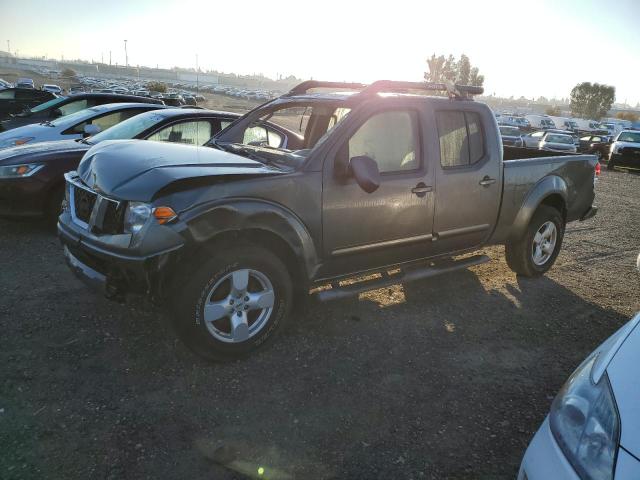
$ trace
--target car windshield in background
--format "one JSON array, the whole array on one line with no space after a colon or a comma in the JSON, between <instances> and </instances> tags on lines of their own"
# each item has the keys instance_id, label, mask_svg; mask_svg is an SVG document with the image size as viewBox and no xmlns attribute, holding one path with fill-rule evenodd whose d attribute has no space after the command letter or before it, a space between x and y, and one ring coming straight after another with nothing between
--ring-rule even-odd
<instances>
[{"instance_id":1,"label":"car windshield in background","mask_svg":"<svg viewBox=\"0 0 640 480\"><path fill-rule=\"evenodd\" d=\"M147 112L130 118L107 129L89 138L87 141L93 144L106 140L131 139L160 122L164 117L154 112Z\"/></svg>"},{"instance_id":2,"label":"car windshield in background","mask_svg":"<svg viewBox=\"0 0 640 480\"><path fill-rule=\"evenodd\" d=\"M640 132L622 132L619 136L617 140L617 141L635 143L640 143Z\"/></svg>"},{"instance_id":3,"label":"car windshield in background","mask_svg":"<svg viewBox=\"0 0 640 480\"><path fill-rule=\"evenodd\" d=\"M50 122L49 123L53 126L60 126L73 123L77 121L80 122L93 115L97 114L100 110L93 108L89 108L64 116L60 117Z\"/></svg>"},{"instance_id":4,"label":"car windshield in background","mask_svg":"<svg viewBox=\"0 0 640 480\"><path fill-rule=\"evenodd\" d=\"M570 144L574 143L574 141L572 137L567 135L548 135L545 140L548 143Z\"/></svg>"},{"instance_id":5,"label":"car windshield in background","mask_svg":"<svg viewBox=\"0 0 640 480\"><path fill-rule=\"evenodd\" d=\"M63 97L61 98L56 98L43 103L32 108L30 110L31 113L37 113L45 110L51 107L53 107L67 100L67 99Z\"/></svg>"},{"instance_id":6,"label":"car windshield in background","mask_svg":"<svg viewBox=\"0 0 640 480\"><path fill-rule=\"evenodd\" d=\"M513 127L506 127L503 126L499 127L501 134L507 136L519 136L521 131L517 128Z\"/></svg>"}]
</instances>

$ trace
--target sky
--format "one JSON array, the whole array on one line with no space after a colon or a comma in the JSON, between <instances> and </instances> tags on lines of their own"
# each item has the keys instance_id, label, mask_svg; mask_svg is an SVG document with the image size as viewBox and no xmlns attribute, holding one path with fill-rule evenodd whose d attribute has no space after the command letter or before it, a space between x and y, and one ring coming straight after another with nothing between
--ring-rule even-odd
<instances>
[{"instance_id":1,"label":"sky","mask_svg":"<svg viewBox=\"0 0 640 480\"><path fill-rule=\"evenodd\" d=\"M568 97L572 87L583 80L614 85L617 90L616 101L636 105L640 100L640 0L569 0L509 1L489 0L434 2L425 0L382 2L273 0L269 1L141 0L82 1L0 0L0 50L6 50L9 39L11 52L21 55L73 58L108 62L110 50L113 63L125 64L124 42L127 38L129 65L196 67L196 54L200 68L244 74L261 73L273 78L280 74L306 78L370 82L377 79L421 80L426 67L426 60L432 53L458 56L464 52L485 76L485 93L506 97Z\"/></svg>"}]
</instances>

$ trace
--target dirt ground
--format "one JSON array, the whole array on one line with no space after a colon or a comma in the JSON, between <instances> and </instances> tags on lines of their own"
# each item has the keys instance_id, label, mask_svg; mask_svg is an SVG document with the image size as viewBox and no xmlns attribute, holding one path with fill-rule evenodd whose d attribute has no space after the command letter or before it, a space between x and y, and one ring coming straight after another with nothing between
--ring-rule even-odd
<instances>
[{"instance_id":1,"label":"dirt ground","mask_svg":"<svg viewBox=\"0 0 640 480\"><path fill-rule=\"evenodd\" d=\"M227 364L209 364L199 360L177 342L164 316L142 304L118 305L92 294L67 271L56 236L39 223L0 221L0 329L0 478L7 479L185 479L302 478L333 479L514 478L528 442L548 411L553 397L572 370L590 351L640 309L640 274L633 269L640 246L640 175L604 172L596 190L600 213L590 221L570 225L556 266L544 278L519 279L506 268L501 247L485 249L494 261L462 273L363 294L360 298L322 305L310 301L299 310L291 326L272 346L245 360Z\"/></svg>"}]
</instances>

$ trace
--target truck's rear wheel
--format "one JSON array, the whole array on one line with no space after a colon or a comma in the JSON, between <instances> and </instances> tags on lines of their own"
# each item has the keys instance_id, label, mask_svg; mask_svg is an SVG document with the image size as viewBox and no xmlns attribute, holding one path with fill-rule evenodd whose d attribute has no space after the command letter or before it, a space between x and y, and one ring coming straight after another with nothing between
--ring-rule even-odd
<instances>
[{"instance_id":1,"label":"truck's rear wheel","mask_svg":"<svg viewBox=\"0 0 640 480\"><path fill-rule=\"evenodd\" d=\"M243 246L220 251L194 271L184 272L181 276L186 282L174 297L172 303L174 327L182 341L198 355L210 360L223 361L241 357L263 345L271 339L287 318L292 304L292 282L286 267L279 258L270 252L257 246Z\"/></svg>"},{"instance_id":2,"label":"truck's rear wheel","mask_svg":"<svg viewBox=\"0 0 640 480\"><path fill-rule=\"evenodd\" d=\"M533 216L525 233L520 239L505 244L505 252L507 264L517 274L529 277L542 275L551 268L555 261L561 248L565 227L563 217L557 209L546 205L541 205Z\"/></svg>"}]
</instances>

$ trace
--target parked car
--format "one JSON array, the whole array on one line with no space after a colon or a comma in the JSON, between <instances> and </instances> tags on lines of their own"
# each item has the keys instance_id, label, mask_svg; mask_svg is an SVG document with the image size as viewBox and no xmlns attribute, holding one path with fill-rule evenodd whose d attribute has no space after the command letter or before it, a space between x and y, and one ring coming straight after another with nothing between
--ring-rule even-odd
<instances>
[{"instance_id":1,"label":"parked car","mask_svg":"<svg viewBox=\"0 0 640 480\"><path fill-rule=\"evenodd\" d=\"M526 115L525 117L530 123L531 128L537 129L541 129L556 128L556 126L551 118L547 115Z\"/></svg>"},{"instance_id":2,"label":"parked car","mask_svg":"<svg viewBox=\"0 0 640 480\"><path fill-rule=\"evenodd\" d=\"M501 135L502 143L504 145L520 147L524 147L524 142L522 138L522 133L519 128L511 126L499 126L499 130Z\"/></svg>"},{"instance_id":3,"label":"parked car","mask_svg":"<svg viewBox=\"0 0 640 480\"><path fill-rule=\"evenodd\" d=\"M63 94L63 90L60 86L51 84L43 84L41 89L45 91L48 91L57 95L61 95Z\"/></svg>"},{"instance_id":4,"label":"parked car","mask_svg":"<svg viewBox=\"0 0 640 480\"><path fill-rule=\"evenodd\" d=\"M565 152L576 153L577 149L572 136L570 135L546 132L542 137L539 146L540 150L558 151Z\"/></svg>"},{"instance_id":5,"label":"parked car","mask_svg":"<svg viewBox=\"0 0 640 480\"><path fill-rule=\"evenodd\" d=\"M166 105L177 107L178 107L182 106L187 104L186 103L184 99L181 95L173 93L167 93L169 94L165 94L161 97Z\"/></svg>"},{"instance_id":6,"label":"parked car","mask_svg":"<svg viewBox=\"0 0 640 480\"><path fill-rule=\"evenodd\" d=\"M197 104L195 96L189 95L182 95L185 105L192 106L196 106Z\"/></svg>"},{"instance_id":7,"label":"parked car","mask_svg":"<svg viewBox=\"0 0 640 480\"><path fill-rule=\"evenodd\" d=\"M579 125L573 118L554 116L550 116L550 119L554 122L555 128L567 131L571 131L571 132L579 130Z\"/></svg>"},{"instance_id":8,"label":"parked car","mask_svg":"<svg viewBox=\"0 0 640 480\"><path fill-rule=\"evenodd\" d=\"M0 90L11 88L14 86L9 82L6 81L2 79L0 79Z\"/></svg>"},{"instance_id":9,"label":"parked car","mask_svg":"<svg viewBox=\"0 0 640 480\"><path fill-rule=\"evenodd\" d=\"M522 136L525 148L544 149L541 147L546 145L546 138L550 135L560 135L563 141L567 139L563 137L568 137L571 139L570 143L573 144L573 149L564 143L557 150L565 150L569 152L573 151L577 151L577 145L579 142L578 138L573 136L562 130L554 129L549 130L536 131ZM543 148L549 150L553 148ZM553 138L557 140L557 137Z\"/></svg>"},{"instance_id":10,"label":"parked car","mask_svg":"<svg viewBox=\"0 0 640 480\"><path fill-rule=\"evenodd\" d=\"M582 153L595 154L599 161L604 158L608 158L611 146L611 138L603 135L587 135L579 138L579 151Z\"/></svg>"},{"instance_id":11,"label":"parked car","mask_svg":"<svg viewBox=\"0 0 640 480\"><path fill-rule=\"evenodd\" d=\"M630 480L640 478L640 407L640 383L637 376L637 367L640 363L640 313L636 316L590 354L570 377L553 401L550 412L528 447L523 459L518 477L519 480L555 479L560 480L603 479Z\"/></svg>"},{"instance_id":12,"label":"parked car","mask_svg":"<svg viewBox=\"0 0 640 480\"><path fill-rule=\"evenodd\" d=\"M57 97L50 92L40 90L19 88L7 88L0 91L0 120L7 118L11 114L16 114Z\"/></svg>"},{"instance_id":13,"label":"parked car","mask_svg":"<svg viewBox=\"0 0 640 480\"><path fill-rule=\"evenodd\" d=\"M29 78L18 78L15 85L16 88L29 89L35 89L35 85L33 80Z\"/></svg>"},{"instance_id":14,"label":"parked car","mask_svg":"<svg viewBox=\"0 0 640 480\"><path fill-rule=\"evenodd\" d=\"M617 134L611 146L608 161L607 167L610 171L616 166L623 166L627 167L640 168L640 131L628 130L624 130Z\"/></svg>"},{"instance_id":15,"label":"parked car","mask_svg":"<svg viewBox=\"0 0 640 480\"><path fill-rule=\"evenodd\" d=\"M68 204L57 224L68 265L79 277L113 297L140 292L170 308L178 336L194 351L210 360L237 358L265 344L288 319L294 294L304 295L314 285L333 284L315 295L322 301L352 296L369 289L430 277L490 261L481 255L450 260L457 252L470 252L489 244L505 244L508 265L520 275L541 276L552 266L561 247L566 222L595 216L594 195L595 156L568 156L564 160L554 152L531 152L502 146L491 109L468 98L481 87L449 88L450 98L401 94L407 89L447 89L445 85L381 81L367 86L310 80L282 97L255 109L218 134L206 147L131 141L103 143L88 150L77 172L66 173ZM341 286L336 280L364 272L385 272L379 279ZM316 87L361 88L360 93L307 93ZM279 126L274 136L270 121Z\"/></svg>"},{"instance_id":16,"label":"parked car","mask_svg":"<svg viewBox=\"0 0 640 480\"><path fill-rule=\"evenodd\" d=\"M159 105L144 103L111 103L88 108L53 120L24 126L0 133L0 149L21 145L52 141L71 140L94 135L133 116L146 111L164 107Z\"/></svg>"},{"instance_id":17,"label":"parked car","mask_svg":"<svg viewBox=\"0 0 640 480\"><path fill-rule=\"evenodd\" d=\"M159 109L145 112L123 121L94 136L79 140L66 140L13 147L0 151L0 216L7 217L44 216L50 219L56 219L61 210L64 182L64 173L76 169L83 155L94 145L106 140L135 139L202 145L215 134L238 118L240 114L193 109Z\"/></svg>"},{"instance_id":18,"label":"parked car","mask_svg":"<svg viewBox=\"0 0 640 480\"><path fill-rule=\"evenodd\" d=\"M84 109L103 104L131 102L137 103L164 104L161 100L144 98L132 95L128 95L97 93L80 93L67 97L55 98L46 102L26 110L18 114L12 116L0 124L5 131L25 125L33 124L71 114Z\"/></svg>"}]
</instances>

